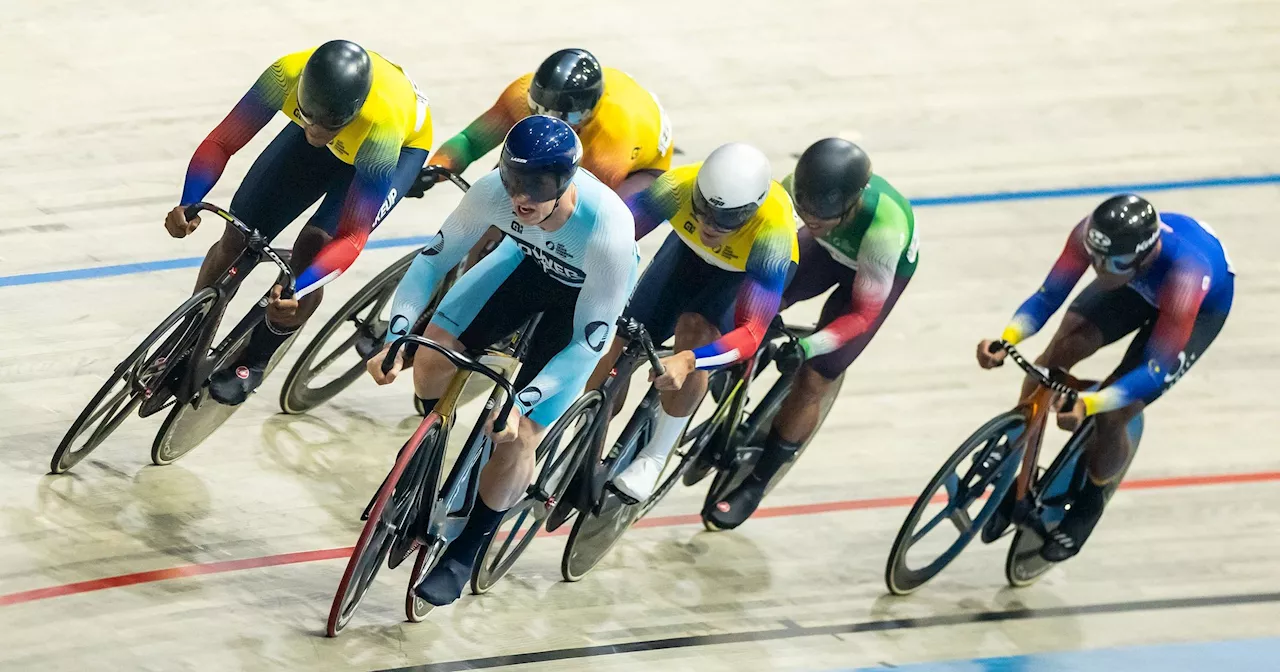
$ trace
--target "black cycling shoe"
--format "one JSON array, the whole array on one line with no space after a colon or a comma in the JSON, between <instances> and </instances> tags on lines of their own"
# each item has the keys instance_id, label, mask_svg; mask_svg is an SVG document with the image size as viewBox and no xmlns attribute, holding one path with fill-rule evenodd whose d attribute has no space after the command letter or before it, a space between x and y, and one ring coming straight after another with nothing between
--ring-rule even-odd
<instances>
[{"instance_id":1,"label":"black cycling shoe","mask_svg":"<svg viewBox=\"0 0 1280 672\"><path fill-rule=\"evenodd\" d=\"M758 479L754 474L749 476L736 488L718 502L704 517L709 524L720 530L731 530L741 525L753 514L762 501L768 482Z\"/></svg>"},{"instance_id":2,"label":"black cycling shoe","mask_svg":"<svg viewBox=\"0 0 1280 672\"><path fill-rule=\"evenodd\" d=\"M214 373L210 378L209 383L210 396L219 403L230 406L237 406L243 403L261 384L265 375L265 367L260 368L243 365L235 365Z\"/></svg>"},{"instance_id":3,"label":"black cycling shoe","mask_svg":"<svg viewBox=\"0 0 1280 672\"><path fill-rule=\"evenodd\" d=\"M453 557L445 556L424 578L414 590L416 596L435 606L445 606L459 599L471 575L473 567Z\"/></svg>"},{"instance_id":4,"label":"black cycling shoe","mask_svg":"<svg viewBox=\"0 0 1280 672\"><path fill-rule=\"evenodd\" d=\"M1091 483L1084 486L1081 493L1077 496L1058 527L1051 532L1040 552L1042 559L1052 562L1062 562L1078 554L1101 517L1105 502L1104 488Z\"/></svg>"}]
</instances>

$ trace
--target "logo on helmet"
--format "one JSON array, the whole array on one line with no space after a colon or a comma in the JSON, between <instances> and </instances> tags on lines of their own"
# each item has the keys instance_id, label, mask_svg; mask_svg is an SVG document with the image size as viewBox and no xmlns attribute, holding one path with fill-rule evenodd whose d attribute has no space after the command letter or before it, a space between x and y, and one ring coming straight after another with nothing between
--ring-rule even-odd
<instances>
[{"instance_id":1,"label":"logo on helmet","mask_svg":"<svg viewBox=\"0 0 1280 672\"><path fill-rule=\"evenodd\" d=\"M1095 229L1089 229L1087 232L1087 241L1090 247L1104 252L1109 251L1112 241L1107 235Z\"/></svg>"}]
</instances>

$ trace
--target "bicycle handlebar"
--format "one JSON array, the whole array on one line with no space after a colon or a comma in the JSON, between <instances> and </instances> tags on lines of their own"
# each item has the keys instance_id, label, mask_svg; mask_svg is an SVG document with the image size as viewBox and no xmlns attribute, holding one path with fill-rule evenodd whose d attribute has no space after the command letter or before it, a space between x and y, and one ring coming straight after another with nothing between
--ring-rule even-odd
<instances>
[{"instance_id":1,"label":"bicycle handlebar","mask_svg":"<svg viewBox=\"0 0 1280 672\"><path fill-rule=\"evenodd\" d=\"M503 388L507 397L500 414L495 418L493 427L495 432L502 432L506 426L506 419L510 412L515 399L515 392L511 383L502 374L462 353L456 352L422 336L411 334L399 338L393 342L381 366L384 375L389 373L401 348L407 343L413 343L436 351L444 356L456 367L484 375Z\"/></svg>"},{"instance_id":2,"label":"bicycle handlebar","mask_svg":"<svg viewBox=\"0 0 1280 672\"><path fill-rule=\"evenodd\" d=\"M282 299L292 298L295 291L295 279L291 268L269 245L267 240L256 230L250 227L221 207L205 202L199 202L184 207L184 217L189 222L197 216L202 211L210 212L220 217L239 231L245 236L247 247L268 257L280 270L282 274L287 280L287 285L280 294Z\"/></svg>"},{"instance_id":3,"label":"bicycle handlebar","mask_svg":"<svg viewBox=\"0 0 1280 672\"><path fill-rule=\"evenodd\" d=\"M419 174L419 179L430 177L443 177L454 184L464 192L468 191L470 187L469 183L459 175L442 166L432 165L425 165L421 170Z\"/></svg>"},{"instance_id":4,"label":"bicycle handlebar","mask_svg":"<svg viewBox=\"0 0 1280 672\"><path fill-rule=\"evenodd\" d=\"M665 374L665 368L657 354L650 335L642 324L633 318L619 317L616 324L620 333L630 341L638 341L645 353L656 376L661 376Z\"/></svg>"},{"instance_id":5,"label":"bicycle handlebar","mask_svg":"<svg viewBox=\"0 0 1280 672\"><path fill-rule=\"evenodd\" d=\"M988 352L993 354L1003 349L1012 360L1028 375L1034 379L1041 385L1049 389L1064 395L1066 399L1065 407L1074 406L1079 392L1067 382L1055 379L1052 371L1029 361L1011 344L1003 340L992 341L988 348Z\"/></svg>"}]
</instances>

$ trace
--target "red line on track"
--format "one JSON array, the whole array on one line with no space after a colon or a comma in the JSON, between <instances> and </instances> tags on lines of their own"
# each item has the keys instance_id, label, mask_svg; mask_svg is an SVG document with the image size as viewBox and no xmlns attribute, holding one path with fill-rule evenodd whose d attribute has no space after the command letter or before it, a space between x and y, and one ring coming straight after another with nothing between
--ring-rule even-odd
<instances>
[{"instance_id":1,"label":"red line on track","mask_svg":"<svg viewBox=\"0 0 1280 672\"><path fill-rule=\"evenodd\" d=\"M0 607L89 592L187 577L231 572L259 568L347 558L354 547L343 547L233 560L193 564L71 583L0 595ZM764 508L757 511L752 518L788 517L846 511L910 506L916 500L915 496L850 500ZM1123 483L1122 489L1140 490L1280 481L1280 471L1248 473L1139 479ZM697 513L646 518L636 523L637 528L667 527L702 523ZM556 537L563 533L557 530Z\"/></svg>"}]
</instances>

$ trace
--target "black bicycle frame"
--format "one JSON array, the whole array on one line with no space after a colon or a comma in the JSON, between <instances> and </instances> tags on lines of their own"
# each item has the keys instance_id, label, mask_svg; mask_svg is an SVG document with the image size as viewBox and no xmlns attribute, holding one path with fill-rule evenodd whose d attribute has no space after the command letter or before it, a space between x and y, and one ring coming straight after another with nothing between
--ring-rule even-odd
<instances>
[{"instance_id":1,"label":"black bicycle frame","mask_svg":"<svg viewBox=\"0 0 1280 672\"><path fill-rule=\"evenodd\" d=\"M225 209L206 202L201 202L185 207L185 217L189 221L202 212L210 212L220 217L244 236L246 248L235 261L212 285L217 297L194 341L185 348L185 352L169 361L157 380L166 380L173 368L187 361L186 370L173 394L176 403L189 403L198 397L204 382L209 375L223 366L229 351L209 353L219 324L227 306L243 280L265 257L280 269L276 283L283 286L282 298L291 298L294 293L294 277L288 262L269 245L269 241L256 230L245 224ZM236 343L261 320L268 302L268 295L264 295L221 343L220 348Z\"/></svg>"}]
</instances>

